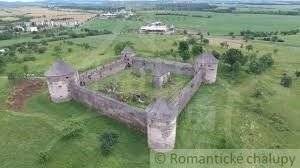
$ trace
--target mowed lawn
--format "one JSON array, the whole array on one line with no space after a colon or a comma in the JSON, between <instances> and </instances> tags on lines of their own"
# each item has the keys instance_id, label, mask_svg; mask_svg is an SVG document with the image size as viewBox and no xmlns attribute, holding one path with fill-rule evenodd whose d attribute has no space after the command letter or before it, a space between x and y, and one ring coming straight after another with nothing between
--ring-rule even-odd
<instances>
[{"instance_id":1,"label":"mowed lawn","mask_svg":"<svg viewBox=\"0 0 300 168\"><path fill-rule=\"evenodd\" d=\"M257 41L253 41L254 51L259 50L258 54L271 53L277 48L279 53L273 54L275 61L273 68L260 75L241 74L240 80L236 81L226 78L220 69L216 84L202 86L178 119L176 148L188 149L205 148L300 148L300 142L299 125L300 111L300 79L295 77L294 72L300 69L300 47L296 46L300 43L298 36L288 36L285 43L273 43ZM38 153L50 147L50 157L46 167L55 168L110 167L114 168L125 167L148 167L148 152L146 136L128 128L122 124L102 116L97 115L95 111L75 102L70 102L59 104L50 102L46 88L28 100L24 108L20 111L13 112L7 108L5 103L9 89L7 79L0 77L0 150L0 167L7 168L38 168L43 166L38 161ZM158 57L157 51L166 51L177 48L172 43L185 38L181 36L139 35L132 32L119 34L122 24L115 20L103 20L90 23L86 26L101 30L115 27L115 34L74 39L71 40L76 43L89 43L94 48L86 50L75 45L69 45L61 41L49 43L49 50L45 54L34 55L38 60L19 64L8 64L6 71L17 69L25 65L29 65L29 71L35 73L43 73L51 64L55 58L52 54L55 46L61 45L63 49L63 59L77 68L82 70L106 63L119 57L114 54L113 47L119 41L131 41L138 54L145 57ZM187 18L177 20L177 17L169 16L158 16L158 20L172 22L179 27L201 28L205 27L215 34L226 34L230 31L238 32L243 28L249 27L253 30L264 31L281 29L289 30L299 26L298 16L244 15L233 15L225 14L221 20L223 14L211 14L216 15L209 19L203 18ZM61 135L62 123L67 119L77 119L83 121L85 125L83 136L69 140L57 140ZM111 156L103 157L100 153L100 144L98 137L106 130L112 130L120 134L120 143L116 145ZM282 73L287 73L293 76L293 83L291 88L284 88L279 84ZM264 96L258 99L252 97L254 89L258 86L263 88ZM263 110L261 114L252 111L253 102L262 104ZM148 20L157 20L150 12L144 12L142 16ZM270 119L273 114L279 115L280 123ZM208 50L216 49L220 51L225 51L218 46L207 46ZM136 27L141 23L132 23L128 20L128 26ZM288 128L288 131L283 131L277 128ZM165 59L175 59L170 56L166 56ZM72 48L73 52L67 52L68 48ZM129 80L126 74L124 79Z\"/></svg>"}]
</instances>

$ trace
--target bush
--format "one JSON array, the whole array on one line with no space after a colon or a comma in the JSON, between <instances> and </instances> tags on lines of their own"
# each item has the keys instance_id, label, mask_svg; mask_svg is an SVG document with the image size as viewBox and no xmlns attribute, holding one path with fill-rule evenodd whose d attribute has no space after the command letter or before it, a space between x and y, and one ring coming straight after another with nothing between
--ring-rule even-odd
<instances>
[{"instance_id":1,"label":"bush","mask_svg":"<svg viewBox=\"0 0 300 168\"><path fill-rule=\"evenodd\" d=\"M47 48L45 47L41 47L37 50L39 51L37 52L41 54L46 52Z\"/></svg>"},{"instance_id":2,"label":"bush","mask_svg":"<svg viewBox=\"0 0 300 168\"><path fill-rule=\"evenodd\" d=\"M272 54L267 54L263 55L263 56L259 58L259 62L264 66L264 69L271 67L274 63L274 61L271 55Z\"/></svg>"},{"instance_id":3,"label":"bush","mask_svg":"<svg viewBox=\"0 0 300 168\"><path fill-rule=\"evenodd\" d=\"M47 151L41 151L40 153L39 151L38 158L39 156L38 161L42 164L46 164L46 163L49 159L49 152Z\"/></svg>"},{"instance_id":4,"label":"bush","mask_svg":"<svg viewBox=\"0 0 300 168\"><path fill-rule=\"evenodd\" d=\"M292 77L291 77L285 73L286 74L282 74L284 75L282 76L280 84L284 87L290 88L289 87L291 86L292 82Z\"/></svg>"},{"instance_id":5,"label":"bush","mask_svg":"<svg viewBox=\"0 0 300 168\"><path fill-rule=\"evenodd\" d=\"M66 121L65 121L62 132L63 132L63 138L66 138L67 139L75 137L80 136L84 129L84 123L82 121L78 120L71 119Z\"/></svg>"},{"instance_id":6,"label":"bush","mask_svg":"<svg viewBox=\"0 0 300 168\"><path fill-rule=\"evenodd\" d=\"M256 74L260 74L263 70L263 66L257 59L253 59L255 60L250 61L249 67L248 68L249 72Z\"/></svg>"},{"instance_id":7,"label":"bush","mask_svg":"<svg viewBox=\"0 0 300 168\"><path fill-rule=\"evenodd\" d=\"M38 34L36 35L35 35L31 38L34 39L40 39L44 37Z\"/></svg>"},{"instance_id":8,"label":"bush","mask_svg":"<svg viewBox=\"0 0 300 168\"><path fill-rule=\"evenodd\" d=\"M274 63L274 61L271 55L272 54L267 54L257 59L256 57L251 57L251 60L249 64L248 70L250 73L259 74L271 67Z\"/></svg>"},{"instance_id":9,"label":"bush","mask_svg":"<svg viewBox=\"0 0 300 168\"><path fill-rule=\"evenodd\" d=\"M119 135L117 133L109 131L105 132L101 135L99 139L100 139L101 143L101 152L104 156L108 156L112 151L113 150L113 146L119 142Z\"/></svg>"},{"instance_id":10,"label":"bush","mask_svg":"<svg viewBox=\"0 0 300 168\"><path fill-rule=\"evenodd\" d=\"M214 54L215 58L220 59L221 55L220 53L215 50L213 50L212 53L213 56Z\"/></svg>"},{"instance_id":11,"label":"bush","mask_svg":"<svg viewBox=\"0 0 300 168\"><path fill-rule=\"evenodd\" d=\"M23 61L35 61L37 59L33 56L27 56L23 58Z\"/></svg>"},{"instance_id":12,"label":"bush","mask_svg":"<svg viewBox=\"0 0 300 168\"><path fill-rule=\"evenodd\" d=\"M295 73L296 77L300 77L300 71L296 71Z\"/></svg>"},{"instance_id":13,"label":"bush","mask_svg":"<svg viewBox=\"0 0 300 168\"><path fill-rule=\"evenodd\" d=\"M120 42L115 45L114 50L115 54L118 55L120 54L125 47L129 47L133 48L133 43L129 41L125 41L127 42Z\"/></svg>"}]
</instances>

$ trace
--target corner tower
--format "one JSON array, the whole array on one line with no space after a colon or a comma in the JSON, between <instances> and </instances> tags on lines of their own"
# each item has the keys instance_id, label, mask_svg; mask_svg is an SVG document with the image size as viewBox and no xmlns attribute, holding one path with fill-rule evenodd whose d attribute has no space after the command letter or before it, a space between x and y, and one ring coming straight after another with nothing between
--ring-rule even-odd
<instances>
[{"instance_id":1,"label":"corner tower","mask_svg":"<svg viewBox=\"0 0 300 168\"><path fill-rule=\"evenodd\" d=\"M200 55L196 58L194 65L195 74L196 74L201 70L203 71L204 75L204 82L208 84L211 84L215 82L216 81L217 73L218 63L218 59L214 58L216 57L210 53L204 53Z\"/></svg>"},{"instance_id":2,"label":"corner tower","mask_svg":"<svg viewBox=\"0 0 300 168\"><path fill-rule=\"evenodd\" d=\"M64 102L67 101L71 100L71 93L70 84L73 83L78 84L79 79L78 72L74 70L71 66L67 64L62 60L57 60L52 66L45 74L45 75L47 79L48 88L50 95L52 101L56 103Z\"/></svg>"}]
</instances>

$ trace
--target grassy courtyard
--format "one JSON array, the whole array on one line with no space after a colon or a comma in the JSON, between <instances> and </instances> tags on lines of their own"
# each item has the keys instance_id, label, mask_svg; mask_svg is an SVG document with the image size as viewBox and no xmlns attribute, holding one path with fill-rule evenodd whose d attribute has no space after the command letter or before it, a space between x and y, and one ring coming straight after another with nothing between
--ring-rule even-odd
<instances>
[{"instance_id":1,"label":"grassy courtyard","mask_svg":"<svg viewBox=\"0 0 300 168\"><path fill-rule=\"evenodd\" d=\"M90 89L106 93L106 89L116 90L106 94L113 96L119 95L126 98L123 99L125 102L138 107L143 108L147 107L150 103L154 102L155 98L162 97L169 98L185 86L185 84L192 78L182 75L172 74L169 82L165 84L163 88L156 88L152 85L152 81L153 77L151 72L145 72L143 75L135 70L128 69L117 74L95 82L89 86ZM139 101L131 97L136 96L141 97Z\"/></svg>"}]
</instances>

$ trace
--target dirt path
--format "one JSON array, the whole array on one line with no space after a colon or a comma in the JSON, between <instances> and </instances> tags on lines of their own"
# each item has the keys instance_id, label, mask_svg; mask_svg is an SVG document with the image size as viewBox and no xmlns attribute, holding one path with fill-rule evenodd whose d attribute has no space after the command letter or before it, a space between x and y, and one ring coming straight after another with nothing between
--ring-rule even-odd
<instances>
[{"instance_id":1,"label":"dirt path","mask_svg":"<svg viewBox=\"0 0 300 168\"><path fill-rule=\"evenodd\" d=\"M43 81L39 80L26 80L19 82L12 90L7 100L8 107L14 110L20 110L24 105L25 101L35 93L45 87L45 83Z\"/></svg>"},{"instance_id":2,"label":"dirt path","mask_svg":"<svg viewBox=\"0 0 300 168\"><path fill-rule=\"evenodd\" d=\"M209 37L206 39L209 39L210 44L218 46L220 46L220 43L225 42L229 45L230 48L240 48L242 44L243 45L247 45L246 44L242 39L238 38L233 38L235 39L228 37Z\"/></svg>"}]
</instances>

